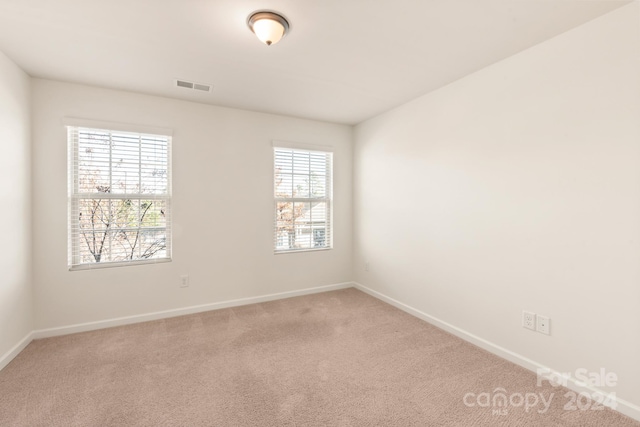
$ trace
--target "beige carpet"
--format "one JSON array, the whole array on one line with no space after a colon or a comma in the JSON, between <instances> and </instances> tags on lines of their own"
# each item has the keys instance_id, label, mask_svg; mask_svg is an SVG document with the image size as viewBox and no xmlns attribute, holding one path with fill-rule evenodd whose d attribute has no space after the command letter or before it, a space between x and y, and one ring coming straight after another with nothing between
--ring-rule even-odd
<instances>
[{"instance_id":1,"label":"beige carpet","mask_svg":"<svg viewBox=\"0 0 640 427\"><path fill-rule=\"evenodd\" d=\"M564 411L566 389L536 386L535 375L354 289L337 291L85 333L34 341L0 373L0 426L388 426L640 426L632 420L610 410ZM514 403L506 406L485 406L481 393L493 393L500 387ZM526 411L517 394L524 396L528 393L542 394L546 400L555 393L547 412L542 403Z\"/></svg>"}]
</instances>

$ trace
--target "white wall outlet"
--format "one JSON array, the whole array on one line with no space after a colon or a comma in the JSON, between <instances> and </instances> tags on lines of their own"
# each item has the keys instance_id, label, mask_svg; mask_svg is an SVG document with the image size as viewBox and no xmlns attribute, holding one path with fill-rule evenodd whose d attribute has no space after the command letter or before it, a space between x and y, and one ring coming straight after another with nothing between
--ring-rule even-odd
<instances>
[{"instance_id":1,"label":"white wall outlet","mask_svg":"<svg viewBox=\"0 0 640 427\"><path fill-rule=\"evenodd\" d=\"M522 313L522 326L525 328L536 331L536 314L532 312L524 311Z\"/></svg>"},{"instance_id":2,"label":"white wall outlet","mask_svg":"<svg viewBox=\"0 0 640 427\"><path fill-rule=\"evenodd\" d=\"M180 278L180 287L184 288L189 286L189 276L187 275L182 275Z\"/></svg>"},{"instance_id":3,"label":"white wall outlet","mask_svg":"<svg viewBox=\"0 0 640 427\"><path fill-rule=\"evenodd\" d=\"M549 317L538 315L537 318L536 330L541 333L545 334L550 335L550 321Z\"/></svg>"},{"instance_id":4,"label":"white wall outlet","mask_svg":"<svg viewBox=\"0 0 640 427\"><path fill-rule=\"evenodd\" d=\"M366 271L370 271L370 264L367 260L367 262L365 262L364 266L364 270Z\"/></svg>"}]
</instances>

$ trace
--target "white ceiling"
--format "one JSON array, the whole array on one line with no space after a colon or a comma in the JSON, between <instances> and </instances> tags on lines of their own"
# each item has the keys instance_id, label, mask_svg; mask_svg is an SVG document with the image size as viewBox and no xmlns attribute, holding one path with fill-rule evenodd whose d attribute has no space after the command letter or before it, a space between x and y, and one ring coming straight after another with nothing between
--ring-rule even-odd
<instances>
[{"instance_id":1,"label":"white ceiling","mask_svg":"<svg viewBox=\"0 0 640 427\"><path fill-rule=\"evenodd\" d=\"M0 49L32 76L101 86L239 108L350 124L354 124L387 110L579 25L629 2L610 0L187 0L0 0ZM278 44L270 47L260 43L246 26L247 15L258 9L273 9L285 15L291 23L291 33ZM175 87L176 78L215 85L212 93L199 93Z\"/></svg>"}]
</instances>

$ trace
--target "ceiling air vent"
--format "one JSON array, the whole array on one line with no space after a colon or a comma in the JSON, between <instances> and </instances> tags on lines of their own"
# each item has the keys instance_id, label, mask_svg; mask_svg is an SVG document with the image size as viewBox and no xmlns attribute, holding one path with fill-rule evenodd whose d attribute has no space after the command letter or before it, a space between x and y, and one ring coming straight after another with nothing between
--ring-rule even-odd
<instances>
[{"instance_id":1,"label":"ceiling air vent","mask_svg":"<svg viewBox=\"0 0 640 427\"><path fill-rule=\"evenodd\" d=\"M184 80L176 80L176 86L182 88L200 91L207 92L211 92L213 87L212 85L197 83L192 82Z\"/></svg>"}]
</instances>

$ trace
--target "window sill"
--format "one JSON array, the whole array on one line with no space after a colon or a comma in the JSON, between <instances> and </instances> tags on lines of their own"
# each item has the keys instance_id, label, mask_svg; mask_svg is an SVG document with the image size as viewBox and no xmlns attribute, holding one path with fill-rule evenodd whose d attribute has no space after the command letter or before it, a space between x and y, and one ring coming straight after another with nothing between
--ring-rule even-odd
<instances>
[{"instance_id":1,"label":"window sill","mask_svg":"<svg viewBox=\"0 0 640 427\"><path fill-rule=\"evenodd\" d=\"M324 248L302 249L295 249L285 250L275 251L274 254L275 255L287 254L296 253L317 252L322 251L328 251L334 249L331 247L326 247L328 248Z\"/></svg>"},{"instance_id":2,"label":"window sill","mask_svg":"<svg viewBox=\"0 0 640 427\"><path fill-rule=\"evenodd\" d=\"M74 271L91 270L109 268L132 266L148 265L171 262L173 260L170 258L160 258L162 259L147 260L143 260L123 262L118 262L96 263L76 265L69 267L69 271Z\"/></svg>"}]
</instances>

